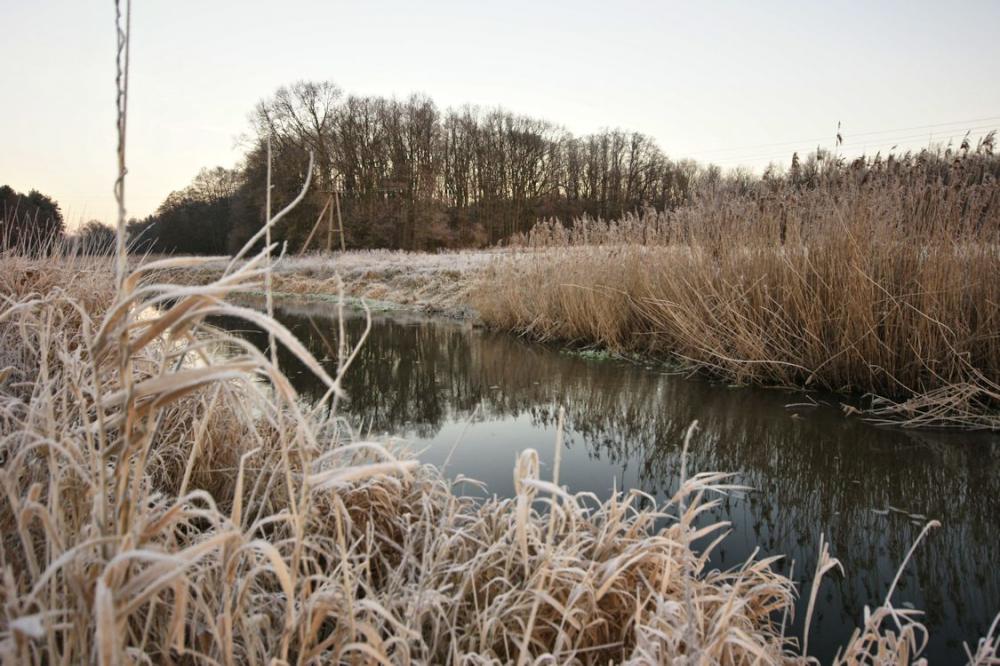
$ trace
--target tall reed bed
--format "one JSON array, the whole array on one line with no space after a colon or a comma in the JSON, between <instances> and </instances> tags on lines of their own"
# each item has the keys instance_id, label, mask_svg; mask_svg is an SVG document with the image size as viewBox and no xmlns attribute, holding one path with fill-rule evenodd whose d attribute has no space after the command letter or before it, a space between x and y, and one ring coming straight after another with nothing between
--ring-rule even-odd
<instances>
[{"instance_id":1,"label":"tall reed bed","mask_svg":"<svg viewBox=\"0 0 1000 666\"><path fill-rule=\"evenodd\" d=\"M918 425L1000 428L1000 158L993 155L991 138L975 152L934 153L834 164L815 173L811 182L795 182L790 176L765 178L748 184L720 182L691 205L671 212L633 215L618 221L580 220L568 227L548 221L514 244L523 248L494 263L473 299L485 323L544 339L557 339L672 356L733 381L814 388L873 395L871 416Z\"/></svg>"}]
</instances>

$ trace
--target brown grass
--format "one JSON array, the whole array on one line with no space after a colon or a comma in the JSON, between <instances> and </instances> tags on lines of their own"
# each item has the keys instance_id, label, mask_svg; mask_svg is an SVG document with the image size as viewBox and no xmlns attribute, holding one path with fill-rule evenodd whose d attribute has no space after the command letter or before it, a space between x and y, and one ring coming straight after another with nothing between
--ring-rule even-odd
<instances>
[{"instance_id":1,"label":"brown grass","mask_svg":"<svg viewBox=\"0 0 1000 666\"><path fill-rule=\"evenodd\" d=\"M537 454L527 449L515 465L516 496L473 501L433 468L419 465L378 442L358 441L324 404L304 406L272 361L250 344L199 323L211 313L245 317L268 330L328 383L330 400L338 394L342 372L332 377L271 317L226 304L225 293L257 286L267 263L261 257L207 286L178 287L142 279L189 260L169 260L128 275L117 293L107 264L0 258L2 379L0 386L0 528L0 657L7 663L663 663L682 658L708 664L801 663L794 641L784 636L782 617L793 611L794 586L763 559L726 572L707 569L709 552L725 538L725 524L699 525L695 520L728 490L725 473L703 473L688 477L665 505L635 491L600 502L588 494L573 495L557 481L540 478ZM894 609L888 601L867 617L838 663L907 663L922 648L922 628L912 611ZM980 644L970 663L994 663L996 639ZM819 576L836 563L825 554Z\"/></svg>"},{"instance_id":2,"label":"brown grass","mask_svg":"<svg viewBox=\"0 0 1000 666\"><path fill-rule=\"evenodd\" d=\"M748 194L722 189L710 192L695 204L669 213L634 216L610 223L585 219L568 228L545 222L521 242L525 249L497 262L483 279L473 301L485 323L534 336L672 356L736 382L774 384L877 396L872 414L883 419L931 426L1000 427L1000 188L992 171L1000 161L986 153L962 155L943 166L929 157L833 167L811 187L794 186L785 181L762 181Z\"/></svg>"},{"instance_id":3,"label":"brown grass","mask_svg":"<svg viewBox=\"0 0 1000 666\"><path fill-rule=\"evenodd\" d=\"M129 19L118 12L118 244L113 272L109 262L0 255L0 654L4 664L603 663L804 663L783 633L782 615L792 610L793 586L764 559L725 573L707 569L708 554L724 537L725 524L701 526L695 521L729 488L725 473L703 473L683 480L674 496L662 506L635 491L600 502L587 495L572 495L558 483L558 451L553 480L541 479L536 452L525 450L515 464L516 497L478 502L465 497L435 469L423 467L379 442L357 441L335 410L353 354L340 340L338 372L332 377L271 314L272 292L267 288L267 314L238 307L225 300L231 293L272 286L270 229L291 207L271 216L258 234L268 241L263 253L245 262L239 254L209 283L183 287L156 279L202 260L172 258L126 270L124 183ZM838 663L904 663L921 652L920 626L911 613L891 608L891 592L882 606L867 618ZM329 388L314 405L302 401L276 364L275 343L284 345ZM272 353L204 325L209 316L242 317L268 332ZM968 655L971 664L997 663L995 633ZM824 550L818 576L835 563ZM692 425L685 440L685 457L695 429Z\"/></svg>"},{"instance_id":4,"label":"brown grass","mask_svg":"<svg viewBox=\"0 0 1000 666\"><path fill-rule=\"evenodd\" d=\"M704 492L725 491L725 474L697 475L686 482L668 506L639 510L636 492L598 505L538 477L537 456L527 450L517 464L518 497L478 503L460 496L435 470L398 459L377 442L355 442L324 410L303 411L280 372L250 346L196 324L206 314L226 308L219 296L253 277L250 271L204 287L182 289L136 283L130 297L113 297L109 272L80 273L76 268L7 258L3 262L5 305L0 321L6 368L3 389L3 517L0 655L18 663L167 661L428 663L533 660L543 654L601 664L654 650L660 655L698 651L712 662L737 663L756 653L778 661L785 645L771 614L790 606L791 584L760 561L733 572L705 571L706 553L690 548L695 539L720 532L722 524L696 532L692 521L706 507ZM246 312L287 344L296 345L273 320ZM222 357L208 353L210 344L238 345L241 353ZM86 307L77 296L76 285L93 301ZM253 380L254 374L270 378L268 386ZM674 516L664 530L654 523Z\"/></svg>"}]
</instances>

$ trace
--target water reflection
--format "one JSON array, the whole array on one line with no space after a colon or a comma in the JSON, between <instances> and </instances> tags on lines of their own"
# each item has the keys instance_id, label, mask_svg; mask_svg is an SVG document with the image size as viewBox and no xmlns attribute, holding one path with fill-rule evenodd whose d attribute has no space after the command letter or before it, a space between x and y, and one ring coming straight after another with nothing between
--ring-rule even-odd
<instances>
[{"instance_id":1,"label":"water reflection","mask_svg":"<svg viewBox=\"0 0 1000 666\"><path fill-rule=\"evenodd\" d=\"M763 555L784 553L808 596L807 580L815 569L819 533L824 531L848 575L828 577L821 590L811 645L825 662L847 638L865 607L881 601L899 564L927 518L944 523L917 552L893 601L925 609L931 634L930 662L950 663L959 659L962 640L975 642L1000 609L1000 575L996 566L1000 539L1000 442L996 436L927 434L875 428L842 416L832 405L788 410L786 403L804 401L801 396L776 391L735 389L699 380L688 380L624 362L591 360L457 323L399 314L375 317L372 333L346 378L347 412L365 430L409 437L425 461L441 465L456 444L447 472L484 480L492 493L512 494L512 468L516 453L528 446L538 449L544 463L550 464L559 405L567 407L567 426L560 478L575 491L589 490L605 496L615 488L637 487L661 497L677 485L682 434L692 420L699 420L702 431L689 455L691 469L733 471L737 481L755 490L728 497L711 518L731 521L733 533L712 559L716 566L733 567L759 546ZM336 358L336 322L308 306L288 306L278 316L319 357ZM321 396L325 389L296 359L283 352L279 360L304 395ZM365 324L356 314L345 322L349 340L357 340ZM267 344L260 332L245 333L259 345Z\"/></svg>"}]
</instances>

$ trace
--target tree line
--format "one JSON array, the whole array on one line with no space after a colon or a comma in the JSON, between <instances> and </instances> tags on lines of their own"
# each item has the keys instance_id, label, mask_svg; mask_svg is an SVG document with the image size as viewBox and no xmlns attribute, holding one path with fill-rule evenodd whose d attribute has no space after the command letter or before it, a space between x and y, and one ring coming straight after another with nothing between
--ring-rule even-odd
<instances>
[{"instance_id":1,"label":"tree line","mask_svg":"<svg viewBox=\"0 0 1000 666\"><path fill-rule=\"evenodd\" d=\"M274 231L295 252L340 243L338 223L332 239L327 231L337 209L348 248L385 247L416 250L491 245L528 230L539 218L614 217L642 209L668 210L687 201L702 170L691 160L671 161L648 135L614 129L579 137L552 123L499 109L463 108L441 111L430 98L416 94L404 100L380 97L347 95L332 82L298 82L261 101L251 113L245 157L235 169L203 169L189 186L171 194L151 217L130 223L133 240L155 251L224 254L239 248L265 220L268 143L272 157L272 211L277 211L297 195L306 176L310 151L314 157L310 188L305 200ZM309 248L303 247L322 212L324 216Z\"/></svg>"},{"instance_id":2,"label":"tree line","mask_svg":"<svg viewBox=\"0 0 1000 666\"><path fill-rule=\"evenodd\" d=\"M81 225L73 232L68 231L58 202L50 196L32 188L27 194L17 191L9 185L1 185L0 190L0 251L32 256L58 254L67 255L109 255L113 253L116 245L116 230L98 220L91 220Z\"/></svg>"},{"instance_id":3,"label":"tree line","mask_svg":"<svg viewBox=\"0 0 1000 666\"><path fill-rule=\"evenodd\" d=\"M50 197L36 190L32 190L26 194L18 192L8 185L1 185L0 190L0 249L21 251L31 254L48 251L63 235L65 228L62 213L57 202Z\"/></svg>"}]
</instances>

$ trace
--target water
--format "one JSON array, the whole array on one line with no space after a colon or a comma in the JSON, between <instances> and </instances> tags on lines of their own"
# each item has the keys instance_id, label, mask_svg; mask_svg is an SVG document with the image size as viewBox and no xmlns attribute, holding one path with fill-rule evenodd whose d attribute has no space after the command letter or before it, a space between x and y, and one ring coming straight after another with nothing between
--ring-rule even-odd
<instances>
[{"instance_id":1,"label":"water","mask_svg":"<svg viewBox=\"0 0 1000 666\"><path fill-rule=\"evenodd\" d=\"M559 480L573 491L592 491L605 498L616 489L638 488L662 498L677 487L683 432L695 418L702 426L688 456L691 471L734 471L736 481L755 490L729 496L709 518L730 521L733 531L712 556L712 566L727 568L741 563L758 547L760 556L783 554L788 558L778 567L787 575L791 559L803 599L791 632L800 636L821 533L826 535L833 556L840 558L847 576L828 575L821 584L809 650L827 663L863 617L863 607L880 605L903 557L929 518L943 523L918 549L892 597L895 606L923 609L931 636L927 654L932 664L964 661L961 645L983 636L1000 607L1000 439L996 435L912 432L876 427L842 415L833 397L816 407L787 407L810 400L799 393L742 388L682 377L622 361L591 359L455 322L412 315L375 315L370 336L345 379L349 402L342 408L365 433L406 436L423 461L442 465L457 442L446 471L452 477L462 474L486 482L491 493L512 495L514 460L523 448L536 448L543 462L543 474L550 473L559 406L566 407L565 439ZM319 358L336 358L337 323L329 306L285 306L277 315ZM282 353L280 363L303 395L318 397L326 390L295 358ZM350 341L359 339L365 319L354 313L345 323ZM246 335L264 347L261 332L246 331Z\"/></svg>"}]
</instances>

